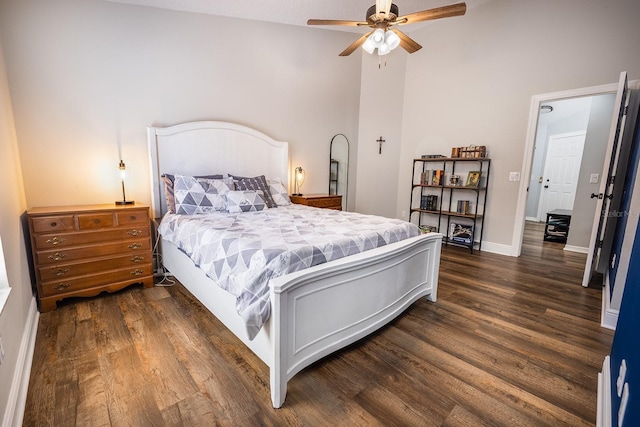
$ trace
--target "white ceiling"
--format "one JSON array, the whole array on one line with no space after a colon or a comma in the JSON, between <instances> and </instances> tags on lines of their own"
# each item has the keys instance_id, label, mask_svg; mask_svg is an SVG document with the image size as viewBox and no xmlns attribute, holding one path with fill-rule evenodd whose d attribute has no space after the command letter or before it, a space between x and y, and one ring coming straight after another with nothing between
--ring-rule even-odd
<instances>
[{"instance_id":1,"label":"white ceiling","mask_svg":"<svg viewBox=\"0 0 640 427\"><path fill-rule=\"evenodd\" d=\"M334 19L364 21L367 8L375 4L375 0L107 0L115 2L183 11L200 13L293 25L306 26L307 20L311 18L322 19ZM396 0L400 16L415 12L460 2L462 0ZM334 30L362 32L359 28L339 26L323 26L322 28ZM472 8L492 0L466 0L467 12ZM425 25L425 23L403 26L402 32L410 32ZM461 19L457 17L452 19Z\"/></svg>"}]
</instances>

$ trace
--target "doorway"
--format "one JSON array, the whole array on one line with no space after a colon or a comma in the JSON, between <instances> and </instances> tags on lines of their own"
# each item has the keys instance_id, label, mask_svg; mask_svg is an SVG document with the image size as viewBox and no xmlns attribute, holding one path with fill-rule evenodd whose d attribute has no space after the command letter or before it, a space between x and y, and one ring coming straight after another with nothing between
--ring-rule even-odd
<instances>
[{"instance_id":1,"label":"doorway","mask_svg":"<svg viewBox=\"0 0 640 427\"><path fill-rule=\"evenodd\" d=\"M605 85L538 95L534 95L531 101L529 126L523 159L522 176L527 178L521 181L516 211L516 220L510 256L519 256L521 252L525 221L532 219L538 222L544 218L538 218L540 195L545 182L540 182L540 176L544 177L543 170L547 149L546 143L550 135L586 130L585 147L582 158L574 208L576 218L572 217L569 233L584 237L585 242L575 246L568 244L568 248L580 252L587 251L593 218L595 212L594 207L585 209L585 205L589 206L589 186L598 185L603 164L601 155L591 153L590 138L599 139L601 148L606 147L617 84ZM593 136L589 124L598 122L598 127L605 130L603 134ZM564 114L542 113L550 108L540 108L544 105L553 107L554 112ZM593 111L596 98L599 110L606 110L597 114ZM608 97L609 109L602 107ZM592 174L597 174L598 183L589 182L596 179ZM589 219L584 220L580 219L582 215ZM568 108L573 104L575 108Z\"/></svg>"}]
</instances>

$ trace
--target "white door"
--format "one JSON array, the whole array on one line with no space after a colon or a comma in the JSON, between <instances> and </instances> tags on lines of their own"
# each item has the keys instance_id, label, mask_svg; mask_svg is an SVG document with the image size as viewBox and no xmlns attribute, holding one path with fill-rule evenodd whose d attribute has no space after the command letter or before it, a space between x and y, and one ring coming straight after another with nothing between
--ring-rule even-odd
<instances>
[{"instance_id":1,"label":"white door","mask_svg":"<svg viewBox=\"0 0 640 427\"><path fill-rule=\"evenodd\" d=\"M547 212L557 209L573 210L574 201L583 153L586 131L554 135L549 138L543 176L543 186L540 197L538 218L545 218Z\"/></svg>"},{"instance_id":2,"label":"white door","mask_svg":"<svg viewBox=\"0 0 640 427\"><path fill-rule=\"evenodd\" d=\"M610 197L613 193L613 180L611 179L617 165L619 150L626 118L626 109L629 99L628 95L627 72L622 72L620 76L614 109L612 124L610 131L609 138L605 155L602 177L598 194L592 194L592 197L596 198L596 210L591 235L591 239L588 252L582 284L582 286L587 287L595 271L600 253L600 246L606 231L604 226L605 220L609 214L609 207Z\"/></svg>"}]
</instances>

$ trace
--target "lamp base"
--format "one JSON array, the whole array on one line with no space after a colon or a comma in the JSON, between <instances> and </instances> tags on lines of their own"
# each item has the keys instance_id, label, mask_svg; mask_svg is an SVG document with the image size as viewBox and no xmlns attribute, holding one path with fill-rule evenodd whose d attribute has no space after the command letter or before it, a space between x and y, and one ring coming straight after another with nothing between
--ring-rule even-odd
<instances>
[{"instance_id":1,"label":"lamp base","mask_svg":"<svg viewBox=\"0 0 640 427\"><path fill-rule=\"evenodd\" d=\"M134 201L127 200L124 200L120 201L116 201L115 204L118 205L131 205L135 203Z\"/></svg>"}]
</instances>

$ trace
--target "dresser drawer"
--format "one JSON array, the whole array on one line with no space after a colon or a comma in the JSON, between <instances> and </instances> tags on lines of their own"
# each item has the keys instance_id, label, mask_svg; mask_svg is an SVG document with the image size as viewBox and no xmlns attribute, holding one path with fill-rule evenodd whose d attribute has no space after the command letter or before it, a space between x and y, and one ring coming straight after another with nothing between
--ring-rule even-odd
<instances>
[{"instance_id":1,"label":"dresser drawer","mask_svg":"<svg viewBox=\"0 0 640 427\"><path fill-rule=\"evenodd\" d=\"M146 209L137 211L125 212L117 212L117 224L120 226L124 226L138 224L143 224L148 225L149 221Z\"/></svg>"},{"instance_id":2,"label":"dresser drawer","mask_svg":"<svg viewBox=\"0 0 640 427\"><path fill-rule=\"evenodd\" d=\"M113 213L94 213L90 214L83 214L77 215L78 221L78 230L88 230L104 228L113 227L114 225L114 217Z\"/></svg>"},{"instance_id":3,"label":"dresser drawer","mask_svg":"<svg viewBox=\"0 0 640 427\"><path fill-rule=\"evenodd\" d=\"M341 203L340 199L334 198L325 198L321 199L312 199L309 201L309 205L312 206L322 208L341 208Z\"/></svg>"},{"instance_id":4,"label":"dresser drawer","mask_svg":"<svg viewBox=\"0 0 640 427\"><path fill-rule=\"evenodd\" d=\"M150 233L148 224L138 227L116 227L101 231L78 233L69 233L43 234L34 236L35 249L40 250L48 250L56 248L61 248L79 245L85 245L104 242L125 240L130 239L144 237L148 237Z\"/></svg>"},{"instance_id":5,"label":"dresser drawer","mask_svg":"<svg viewBox=\"0 0 640 427\"><path fill-rule=\"evenodd\" d=\"M132 281L138 278L142 279L149 277L152 273L152 268L150 264L147 265L139 265L117 270L104 272L99 274L78 277L66 280L62 279L50 282L43 282L41 285L41 295L45 297L59 294L63 294L81 290L88 289L118 282Z\"/></svg>"},{"instance_id":6,"label":"dresser drawer","mask_svg":"<svg viewBox=\"0 0 640 427\"><path fill-rule=\"evenodd\" d=\"M31 223L34 233L47 233L59 231L73 231L75 228L75 220L73 215L66 215L62 216L39 217L31 219Z\"/></svg>"},{"instance_id":7,"label":"dresser drawer","mask_svg":"<svg viewBox=\"0 0 640 427\"><path fill-rule=\"evenodd\" d=\"M152 258L145 252L134 252L126 255L90 260L92 261L79 261L74 263L54 264L43 266L38 269L41 282L58 281L79 276L91 274L97 271L106 271L131 266L151 264Z\"/></svg>"},{"instance_id":8,"label":"dresser drawer","mask_svg":"<svg viewBox=\"0 0 640 427\"><path fill-rule=\"evenodd\" d=\"M60 264L82 259L86 259L110 255L120 255L137 251L141 252L150 250L150 242L149 238L125 241L113 242L97 245L91 245L78 247L64 248L59 248L55 250L41 251L36 251L36 260L39 265Z\"/></svg>"}]
</instances>

